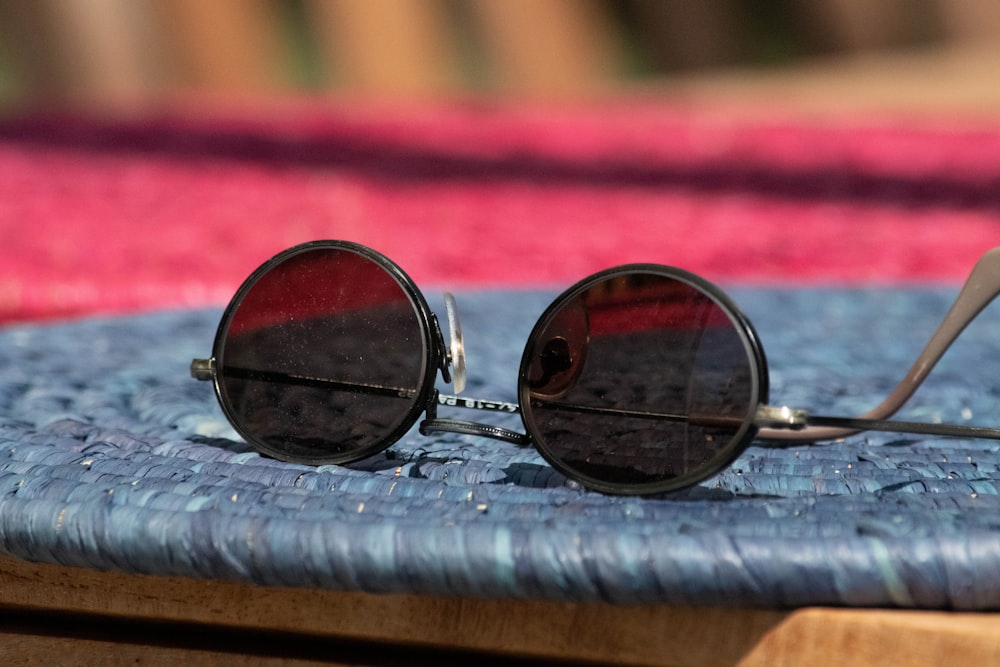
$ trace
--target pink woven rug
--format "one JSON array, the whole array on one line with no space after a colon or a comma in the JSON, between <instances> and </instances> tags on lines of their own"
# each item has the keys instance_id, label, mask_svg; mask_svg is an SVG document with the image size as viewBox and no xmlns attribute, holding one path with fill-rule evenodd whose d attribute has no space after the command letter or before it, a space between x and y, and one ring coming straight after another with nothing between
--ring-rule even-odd
<instances>
[{"instance_id":1,"label":"pink woven rug","mask_svg":"<svg viewBox=\"0 0 1000 667\"><path fill-rule=\"evenodd\" d=\"M646 261L682 266L716 281L794 285L960 281L982 251L1000 243L1000 127L965 128L946 122L904 126L861 121L818 124L787 118L764 122L648 104L625 103L573 109L451 106L411 110L299 107L268 115L179 113L141 121L115 122L56 117L27 117L0 122L0 321L225 303L249 271L279 250L307 239L336 238L365 243L391 256L423 287L562 286L615 263Z\"/></svg>"}]
</instances>

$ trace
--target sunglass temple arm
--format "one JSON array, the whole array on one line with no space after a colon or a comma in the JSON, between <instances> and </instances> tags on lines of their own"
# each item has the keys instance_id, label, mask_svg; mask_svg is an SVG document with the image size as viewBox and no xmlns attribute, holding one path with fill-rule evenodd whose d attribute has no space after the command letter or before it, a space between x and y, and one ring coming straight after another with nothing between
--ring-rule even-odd
<instances>
[{"instance_id":1,"label":"sunglass temple arm","mask_svg":"<svg viewBox=\"0 0 1000 667\"><path fill-rule=\"evenodd\" d=\"M769 423L765 418L760 420L759 439L796 443L843 438L865 430L871 430L965 437L1000 438L1000 430L967 426L888 421L891 416L911 397L954 341L975 317L1000 294L1000 246L985 253L976 264L944 319L904 378L881 404L856 418L827 417L806 415L803 411L791 411L800 413L806 424Z\"/></svg>"}]
</instances>

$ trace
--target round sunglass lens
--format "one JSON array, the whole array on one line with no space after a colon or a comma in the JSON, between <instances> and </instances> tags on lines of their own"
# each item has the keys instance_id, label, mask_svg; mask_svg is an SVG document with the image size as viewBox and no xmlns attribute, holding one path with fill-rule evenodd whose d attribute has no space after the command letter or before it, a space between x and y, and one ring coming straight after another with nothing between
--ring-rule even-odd
<instances>
[{"instance_id":1,"label":"round sunglass lens","mask_svg":"<svg viewBox=\"0 0 1000 667\"><path fill-rule=\"evenodd\" d=\"M542 454L559 470L593 488L616 493L651 493L683 488L712 474L731 461L754 435L753 417L757 406L766 399L766 373L763 356L750 325L720 291L694 276L677 270L643 265L608 271L585 280L561 296L540 319L527 344L521 366L519 390L524 422Z\"/></svg>"},{"instance_id":2,"label":"round sunglass lens","mask_svg":"<svg viewBox=\"0 0 1000 667\"><path fill-rule=\"evenodd\" d=\"M366 249L337 245L321 245L293 248L258 270L241 288L226 314L216 344L217 386L224 409L237 430L260 451L279 458L309 463L348 462L375 452L397 440L416 420L429 384L428 327L408 279L386 259Z\"/></svg>"}]
</instances>

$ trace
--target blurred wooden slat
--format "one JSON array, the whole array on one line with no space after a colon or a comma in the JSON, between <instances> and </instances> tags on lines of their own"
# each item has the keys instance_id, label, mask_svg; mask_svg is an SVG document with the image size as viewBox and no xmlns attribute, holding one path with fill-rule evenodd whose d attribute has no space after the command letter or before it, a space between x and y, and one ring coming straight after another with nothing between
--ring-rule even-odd
<instances>
[{"instance_id":1,"label":"blurred wooden slat","mask_svg":"<svg viewBox=\"0 0 1000 667\"><path fill-rule=\"evenodd\" d=\"M181 88L212 91L224 94L270 92L285 86L289 80L290 55L284 41L274 4L266 0L155 0L153 7L155 15L163 27L164 55L168 78Z\"/></svg>"},{"instance_id":2,"label":"blurred wooden slat","mask_svg":"<svg viewBox=\"0 0 1000 667\"><path fill-rule=\"evenodd\" d=\"M387 95L426 95L457 90L461 84L461 69L451 27L448 22L445 3L441 0L307 0L307 11L319 45L319 50L333 76L333 85L352 93Z\"/></svg>"},{"instance_id":3,"label":"blurred wooden slat","mask_svg":"<svg viewBox=\"0 0 1000 667\"><path fill-rule=\"evenodd\" d=\"M734 64L744 53L744 45L746 41L745 28L741 23L733 0L701 0L695 3L684 0L630 0L629 5L640 24L637 28L641 35L644 48L649 50L658 68L669 70L693 67L697 68L722 64Z\"/></svg>"},{"instance_id":4,"label":"blurred wooden slat","mask_svg":"<svg viewBox=\"0 0 1000 667\"><path fill-rule=\"evenodd\" d=\"M612 25L601 3L591 0L469 0L469 7L479 29L484 49L497 85L501 91L533 95L558 95L588 93L608 86L617 72L617 46Z\"/></svg>"},{"instance_id":5,"label":"blurred wooden slat","mask_svg":"<svg viewBox=\"0 0 1000 667\"><path fill-rule=\"evenodd\" d=\"M944 59L955 59L953 47L975 42L984 48L1000 42L1000 0L804 0L782 4L783 12L754 6L754 21L747 21L749 6L739 0L627 0L622 5L636 22L641 43L623 46L624 29L609 0L306 0L294 5L265 0L0 0L0 47L11 71L5 75L5 94L20 80L29 100L110 107L149 103L180 90L210 91L221 96L284 94L305 82L293 68L305 66L311 75L326 69L332 76L309 81L335 91L387 97L491 91L514 96L563 96L625 90L631 82L622 78L627 50L651 60L662 81L668 84L686 69L735 64L755 57L747 48L754 40L769 39L768 30L787 35L792 51L803 55L833 54L846 60L916 46L940 48ZM286 26L293 7L303 7L304 17L296 13L298 35ZM791 74L811 71L812 63L805 58Z\"/></svg>"},{"instance_id":6,"label":"blurred wooden slat","mask_svg":"<svg viewBox=\"0 0 1000 667\"><path fill-rule=\"evenodd\" d=\"M952 41L969 42L983 42L995 44L1000 43L1000 3L996 0L938 0L938 11L941 16L945 35Z\"/></svg>"},{"instance_id":7,"label":"blurred wooden slat","mask_svg":"<svg viewBox=\"0 0 1000 667\"><path fill-rule=\"evenodd\" d=\"M12 47L22 79L31 96L49 101L81 103L100 100L115 105L130 105L144 99L151 92L151 83L155 76L155 57L149 48L155 40L153 28L146 19L146 2L141 0L35 0L29 3L22 0L3 0L0 4L0 34Z\"/></svg>"},{"instance_id":8,"label":"blurred wooden slat","mask_svg":"<svg viewBox=\"0 0 1000 667\"><path fill-rule=\"evenodd\" d=\"M1000 43L945 47L902 53L896 52L818 59L787 67L762 69L735 67L703 72L681 74L648 82L647 86L632 88L662 102L690 104L728 114L773 118L776 112L801 118L846 116L856 121L896 119L905 123L914 117L951 118L995 124L1000 105Z\"/></svg>"},{"instance_id":9,"label":"blurred wooden slat","mask_svg":"<svg viewBox=\"0 0 1000 667\"><path fill-rule=\"evenodd\" d=\"M802 0L791 5L796 13L796 20L800 23L812 42L812 50L852 54L879 51L910 46L931 39L938 30L932 0Z\"/></svg>"},{"instance_id":10,"label":"blurred wooden slat","mask_svg":"<svg viewBox=\"0 0 1000 667\"><path fill-rule=\"evenodd\" d=\"M824 0L818 8L836 41L839 50L852 52L885 48L898 40L907 16L905 4L913 4L916 0Z\"/></svg>"}]
</instances>

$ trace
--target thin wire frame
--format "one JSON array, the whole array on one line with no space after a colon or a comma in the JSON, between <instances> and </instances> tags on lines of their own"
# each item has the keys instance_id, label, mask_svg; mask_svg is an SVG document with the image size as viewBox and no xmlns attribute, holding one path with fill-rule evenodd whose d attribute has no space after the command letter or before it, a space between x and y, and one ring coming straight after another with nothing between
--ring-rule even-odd
<instances>
[{"instance_id":1,"label":"thin wire frame","mask_svg":"<svg viewBox=\"0 0 1000 667\"><path fill-rule=\"evenodd\" d=\"M343 241L314 241L290 248L274 256L253 272L240 287L223 313L213 344L213 357L209 360L195 360L192 365L192 374L199 379L212 379L216 396L225 415L238 433L258 451L274 458L313 465L347 463L359 460L384 450L405 435L434 402L436 394L434 387L438 369L450 381L440 328L424 297L412 280L400 267L380 253L360 244ZM418 322L424 359L417 392L408 397L412 402L407 414L393 430L367 448L336 454L317 454L313 456L291 455L284 448L274 446L245 425L239 411L232 403L222 379L227 367L226 343L233 319L249 293L257 286L261 279L279 266L296 257L318 251L331 251L352 253L376 265L394 280L411 305ZM195 370L199 365L208 372L199 373Z\"/></svg>"},{"instance_id":2,"label":"thin wire frame","mask_svg":"<svg viewBox=\"0 0 1000 667\"><path fill-rule=\"evenodd\" d=\"M855 418L807 416L805 427L793 431L786 428L761 428L758 434L759 439L790 444L804 443L843 438L868 430L915 433L959 437L994 438L1000 439L1000 429L984 428L960 425L889 421L922 384L942 357L962 332L1000 293L1000 246L984 253L974 266L958 295L939 326L904 377L889 395L876 407Z\"/></svg>"},{"instance_id":3,"label":"thin wire frame","mask_svg":"<svg viewBox=\"0 0 1000 667\"><path fill-rule=\"evenodd\" d=\"M758 431L756 417L759 407L767 404L769 395L769 376L765 354L756 331L741 309L719 288L699 276L681 269L653 264L632 264L615 267L593 274L567 289L551 303L536 322L525 345L518 374L518 398L523 422L534 446L551 466L587 487L601 492L622 495L642 495L661 494L685 488L710 477L729 466L752 442ZM548 327L569 305L593 288L640 276L675 282L710 300L727 319L732 331L739 340L742 358L737 361L749 372L745 410L740 416L723 420L732 431L725 444L719 447L712 456L699 465L669 478L640 483L618 483L590 475L566 461L543 434L544 429L538 425L529 376L536 352L542 348ZM693 422L693 417L686 415L658 415L665 420ZM588 408L573 406L581 413L591 412ZM656 370L644 369L652 376ZM624 415L626 411L609 410Z\"/></svg>"}]
</instances>

